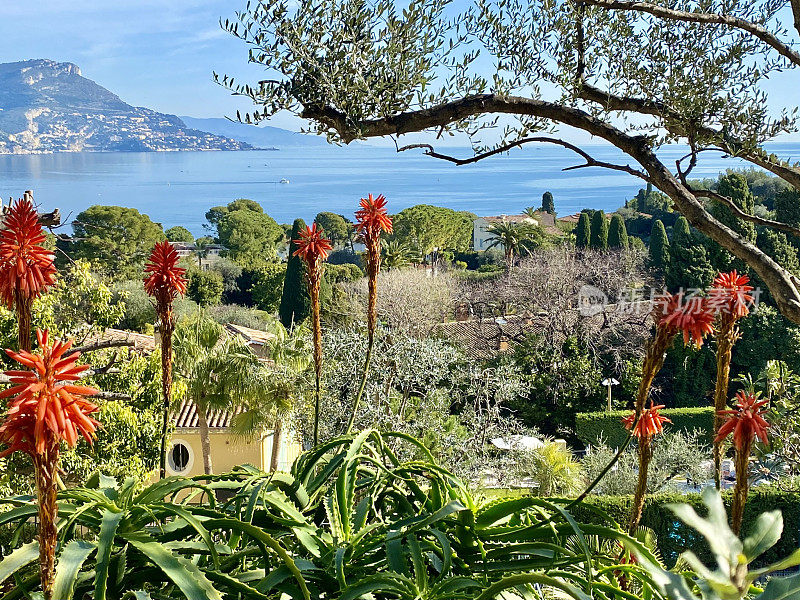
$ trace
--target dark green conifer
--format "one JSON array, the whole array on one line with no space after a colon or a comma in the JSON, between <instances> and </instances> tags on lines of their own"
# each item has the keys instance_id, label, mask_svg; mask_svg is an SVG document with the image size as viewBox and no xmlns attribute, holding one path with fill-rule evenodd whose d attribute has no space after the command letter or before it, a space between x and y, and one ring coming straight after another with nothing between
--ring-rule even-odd
<instances>
[{"instance_id":1,"label":"dark green conifer","mask_svg":"<svg viewBox=\"0 0 800 600\"><path fill-rule=\"evenodd\" d=\"M579 248L588 248L590 244L590 233L591 227L588 213L582 212L580 215L575 231L576 239L576 246Z\"/></svg>"},{"instance_id":2,"label":"dark green conifer","mask_svg":"<svg viewBox=\"0 0 800 600\"><path fill-rule=\"evenodd\" d=\"M673 235L669 248L670 259L665 274L665 285L670 292L698 290L706 289L711 283L716 272L710 261L705 247L693 234L685 217L681 216L676 222L673 229Z\"/></svg>"},{"instance_id":3,"label":"dark green conifer","mask_svg":"<svg viewBox=\"0 0 800 600\"><path fill-rule=\"evenodd\" d=\"M656 220L653 224L650 237L649 254L649 262L651 267L662 274L669 262L669 258L670 246L665 227L661 220Z\"/></svg>"},{"instance_id":4,"label":"dark green conifer","mask_svg":"<svg viewBox=\"0 0 800 600\"><path fill-rule=\"evenodd\" d=\"M548 191L543 194L542 201L542 211L549 213L555 216L556 214L554 204L554 200L553 196L551 192Z\"/></svg>"},{"instance_id":5,"label":"dark green conifer","mask_svg":"<svg viewBox=\"0 0 800 600\"><path fill-rule=\"evenodd\" d=\"M628 236L625 222L621 215L618 214L614 214L611 219L608 233L607 244L608 248L621 249L627 249L629 244Z\"/></svg>"},{"instance_id":6,"label":"dark green conifer","mask_svg":"<svg viewBox=\"0 0 800 600\"><path fill-rule=\"evenodd\" d=\"M301 231L307 227L302 219L296 219L293 224L290 240L289 256L279 311L279 316L283 325L288 329L306 319L310 313L310 299L307 286L305 264L299 256L292 256L296 248L293 240L299 239Z\"/></svg>"},{"instance_id":7,"label":"dark green conifer","mask_svg":"<svg viewBox=\"0 0 800 600\"><path fill-rule=\"evenodd\" d=\"M590 246L592 249L599 250L606 250L608 246L608 223L603 210L596 210L592 216L591 221Z\"/></svg>"}]
</instances>

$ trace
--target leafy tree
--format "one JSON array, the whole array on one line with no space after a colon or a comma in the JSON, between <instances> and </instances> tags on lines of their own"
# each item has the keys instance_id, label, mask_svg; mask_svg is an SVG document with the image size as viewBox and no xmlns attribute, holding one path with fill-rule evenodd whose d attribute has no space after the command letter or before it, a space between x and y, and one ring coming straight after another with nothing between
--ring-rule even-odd
<instances>
[{"instance_id":1,"label":"leafy tree","mask_svg":"<svg viewBox=\"0 0 800 600\"><path fill-rule=\"evenodd\" d=\"M262 267L257 270L253 279L254 282L251 290L253 302L259 309L271 313L275 313L279 310L287 267L285 263L271 263Z\"/></svg>"},{"instance_id":2,"label":"leafy tree","mask_svg":"<svg viewBox=\"0 0 800 600\"><path fill-rule=\"evenodd\" d=\"M670 246L665 227L661 220L655 220L653 224L650 237L649 254L649 262L651 267L662 273L669 263L670 255Z\"/></svg>"},{"instance_id":3,"label":"leafy tree","mask_svg":"<svg viewBox=\"0 0 800 600\"><path fill-rule=\"evenodd\" d=\"M224 336L224 327L199 313L192 318L179 323L174 334L175 362L175 372L185 385L187 394L197 407L198 423L205 474L213 473L208 416L211 410L236 410L248 402L260 401L266 397L266 373L258 359L239 336Z\"/></svg>"},{"instance_id":4,"label":"leafy tree","mask_svg":"<svg viewBox=\"0 0 800 600\"><path fill-rule=\"evenodd\" d=\"M205 227L215 232L223 217L230 212L238 210L248 210L252 212L263 212L261 205L255 201L248 199L237 199L225 206L217 206L210 209L206 212L206 219L209 223Z\"/></svg>"},{"instance_id":5,"label":"leafy tree","mask_svg":"<svg viewBox=\"0 0 800 600\"><path fill-rule=\"evenodd\" d=\"M384 268L388 270L397 269L407 266L413 262L416 257L412 249L396 240L385 242L382 251L382 264Z\"/></svg>"},{"instance_id":6,"label":"leafy tree","mask_svg":"<svg viewBox=\"0 0 800 600\"><path fill-rule=\"evenodd\" d=\"M301 231L306 228L305 222L299 218L294 221L291 234L290 255L287 265L279 309L279 314L281 322L286 329L291 330L294 324L298 324L305 320L310 314L310 301L306 281L306 267L300 256L294 256L294 240L299 239Z\"/></svg>"},{"instance_id":7,"label":"leafy tree","mask_svg":"<svg viewBox=\"0 0 800 600\"><path fill-rule=\"evenodd\" d=\"M581 212L575 231L576 239L576 246L579 248L589 248L591 243L591 226L589 214L586 212Z\"/></svg>"},{"instance_id":8,"label":"leafy tree","mask_svg":"<svg viewBox=\"0 0 800 600\"><path fill-rule=\"evenodd\" d=\"M754 197L749 188L746 178L741 174L733 172L720 176L717 185L717 192L730 200L745 213L752 214L754 209ZM742 220L733 215L728 207L713 199L709 210L714 217L735 231L744 239L751 243L756 243L756 231L753 223ZM743 261L737 260L727 251L714 242L708 241L709 257L713 265L719 271L729 271L734 268L743 273L747 268Z\"/></svg>"},{"instance_id":9,"label":"leafy tree","mask_svg":"<svg viewBox=\"0 0 800 600\"><path fill-rule=\"evenodd\" d=\"M324 231L326 236L331 240L334 245L340 245L350 240L353 228L342 215L330 212L321 212L316 215L315 221Z\"/></svg>"},{"instance_id":10,"label":"leafy tree","mask_svg":"<svg viewBox=\"0 0 800 600\"><path fill-rule=\"evenodd\" d=\"M590 242L590 248L597 250L605 250L608 246L608 222L603 211L601 210L597 210L592 215L591 219Z\"/></svg>"},{"instance_id":11,"label":"leafy tree","mask_svg":"<svg viewBox=\"0 0 800 600\"><path fill-rule=\"evenodd\" d=\"M543 194L542 201L542 211L552 214L554 216L556 216L556 212L554 204L554 199L552 193L547 191Z\"/></svg>"},{"instance_id":12,"label":"leafy tree","mask_svg":"<svg viewBox=\"0 0 800 600\"><path fill-rule=\"evenodd\" d=\"M156 242L163 240L165 236L160 225L151 221L149 217L132 208L114 206L94 205L79 214L73 224L74 242L67 252L75 259L83 259L91 261L100 273L119 279L138 277L149 254Z\"/></svg>"},{"instance_id":13,"label":"leafy tree","mask_svg":"<svg viewBox=\"0 0 800 600\"><path fill-rule=\"evenodd\" d=\"M248 266L261 263L274 259L276 255L276 244L283 239L283 230L270 216L264 213L260 206L249 201L244 205L240 199L228 206L240 206L229 210L220 216L217 226L217 236L220 244L225 248L224 254L243 266ZM258 210L253 210L252 205L258 206Z\"/></svg>"},{"instance_id":14,"label":"leafy tree","mask_svg":"<svg viewBox=\"0 0 800 600\"><path fill-rule=\"evenodd\" d=\"M190 243L194 242L194 236L189 230L182 226L175 226L166 230L165 233L167 239L172 242L183 242Z\"/></svg>"},{"instance_id":15,"label":"leafy tree","mask_svg":"<svg viewBox=\"0 0 800 600\"><path fill-rule=\"evenodd\" d=\"M787 188L782 190L775 195L774 204L775 215L777 220L796 226L800 226L800 190L792 188ZM800 246L800 240L793 236L788 239L796 246Z\"/></svg>"},{"instance_id":16,"label":"leafy tree","mask_svg":"<svg viewBox=\"0 0 800 600\"><path fill-rule=\"evenodd\" d=\"M198 267L202 268L203 262L207 257L210 251L209 245L210 247L214 242L213 238L206 236L202 236L195 239L195 255L197 259Z\"/></svg>"},{"instance_id":17,"label":"leafy tree","mask_svg":"<svg viewBox=\"0 0 800 600\"><path fill-rule=\"evenodd\" d=\"M624 220L619 214L614 214L611 219L608 233L607 244L609 248L619 248L626 249L628 246L628 235Z\"/></svg>"},{"instance_id":18,"label":"leafy tree","mask_svg":"<svg viewBox=\"0 0 800 600\"><path fill-rule=\"evenodd\" d=\"M425 205L417 205L403 210L394 217L394 233L392 238L413 248L417 248L424 255L430 254L436 250L465 250L471 246L474 216L470 213L457 211L447 208Z\"/></svg>"},{"instance_id":19,"label":"leafy tree","mask_svg":"<svg viewBox=\"0 0 800 600\"><path fill-rule=\"evenodd\" d=\"M533 334L516 346L512 361L519 371L527 374L524 379L525 393L511 401L509 406L524 424L540 428L542 432L574 441L575 415L580 412L588 412L602 409L604 405L604 392L600 384L604 375L590 353L575 337L570 337L561 344L555 344Z\"/></svg>"},{"instance_id":20,"label":"leafy tree","mask_svg":"<svg viewBox=\"0 0 800 600\"><path fill-rule=\"evenodd\" d=\"M49 329L53 334L70 337L82 342L88 335L98 333L119 323L124 316L125 304L114 298L113 291L106 281L91 271L89 262L83 260L78 260L60 272L56 285L50 293L42 297L36 302L35 311L36 327Z\"/></svg>"},{"instance_id":21,"label":"leafy tree","mask_svg":"<svg viewBox=\"0 0 800 600\"><path fill-rule=\"evenodd\" d=\"M494 223L487 230L490 235L488 242L487 249L501 247L504 251L506 266L509 270L513 265L514 261L514 257L530 250L529 242L533 241L536 227L534 227L524 224L511 223L506 221Z\"/></svg>"},{"instance_id":22,"label":"leafy tree","mask_svg":"<svg viewBox=\"0 0 800 600\"><path fill-rule=\"evenodd\" d=\"M222 275L218 272L206 270L206 271L197 270L190 273L187 292L187 296L202 307L219 304L221 301L224 288L224 283Z\"/></svg>"},{"instance_id":23,"label":"leafy tree","mask_svg":"<svg viewBox=\"0 0 800 600\"><path fill-rule=\"evenodd\" d=\"M710 285L716 272L708 257L706 249L700 241L695 238L685 217L680 217L676 222L673 228L673 236L669 246L670 258L665 274L665 282L667 289L673 292L681 289L688 290L705 289Z\"/></svg>"},{"instance_id":24,"label":"leafy tree","mask_svg":"<svg viewBox=\"0 0 800 600\"><path fill-rule=\"evenodd\" d=\"M769 229L759 229L757 236L757 244L764 252L789 271L796 274L800 274L800 262L797 247L791 244L787 235L782 232L776 231Z\"/></svg>"},{"instance_id":25,"label":"leafy tree","mask_svg":"<svg viewBox=\"0 0 800 600\"><path fill-rule=\"evenodd\" d=\"M279 455L284 429L284 421L291 417L291 413L301 410L309 395L308 391L313 384L311 375L312 355L309 331L301 326L289 333L277 320L272 320L266 330L273 334L271 340L265 347L265 355L272 362L263 369L264 385L263 393L251 396L240 403L240 411L232 421L232 428L235 433L258 440L264 433L266 424L273 423L272 447L270 470L277 471L279 467Z\"/></svg>"}]
</instances>

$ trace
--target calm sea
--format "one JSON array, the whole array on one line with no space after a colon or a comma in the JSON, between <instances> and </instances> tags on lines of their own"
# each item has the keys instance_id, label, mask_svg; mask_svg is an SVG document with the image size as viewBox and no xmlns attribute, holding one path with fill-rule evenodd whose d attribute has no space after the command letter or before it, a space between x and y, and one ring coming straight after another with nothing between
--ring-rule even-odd
<instances>
[{"instance_id":1,"label":"calm sea","mask_svg":"<svg viewBox=\"0 0 800 600\"><path fill-rule=\"evenodd\" d=\"M370 193L387 195L392 212L420 203L435 204L482 215L519 213L525 206L540 206L542 193L552 191L559 215L569 214L588 207L613 211L634 195L643 183L627 174L595 168L562 172L563 168L580 163L571 152L551 146L535 146L461 167L410 151L398 155L392 148L358 146L352 147L293 148L275 151L142 153L91 153L50 155L0 156L0 195L7 199L31 188L44 211L59 207L64 217L76 215L91 204L109 204L135 207L166 227L182 224L197 234L201 233L206 209L241 197L256 200L279 222L289 222L298 216L310 221L317 212L324 210L351 215L360 197ZM708 156L694 172L695 177L713 177L722 170L744 166L736 160ZM769 149L785 158L800 156L800 144L775 144ZM624 161L614 148L599 146L590 149L599 159ZM661 152L668 165L685 152L676 146ZM452 150L465 157L469 150Z\"/></svg>"}]
</instances>

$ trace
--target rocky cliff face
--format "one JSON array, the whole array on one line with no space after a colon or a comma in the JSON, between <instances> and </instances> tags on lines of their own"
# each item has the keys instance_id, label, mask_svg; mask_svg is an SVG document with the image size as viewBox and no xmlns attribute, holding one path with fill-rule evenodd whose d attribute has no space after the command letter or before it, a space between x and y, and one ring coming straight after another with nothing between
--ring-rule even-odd
<instances>
[{"instance_id":1,"label":"rocky cliff face","mask_svg":"<svg viewBox=\"0 0 800 600\"><path fill-rule=\"evenodd\" d=\"M83 77L77 65L39 59L0 64L0 153L39 153L93 151L239 150L252 148L248 144L187 127L178 117L127 104L114 94L91 80Z\"/></svg>"}]
</instances>

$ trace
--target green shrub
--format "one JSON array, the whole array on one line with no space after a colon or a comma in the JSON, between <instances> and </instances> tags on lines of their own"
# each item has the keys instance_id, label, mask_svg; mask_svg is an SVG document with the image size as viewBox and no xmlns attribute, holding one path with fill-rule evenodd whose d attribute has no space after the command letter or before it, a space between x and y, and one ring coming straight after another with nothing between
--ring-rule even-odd
<instances>
[{"instance_id":1,"label":"green shrub","mask_svg":"<svg viewBox=\"0 0 800 600\"><path fill-rule=\"evenodd\" d=\"M691 505L701 516L707 514L700 493L662 493L647 497L640 525L653 529L661 556L668 566L673 566L681 553L689 548L709 565L712 559L710 549L701 534L678 520L664 505L672 503L685 503ZM783 532L779 542L759 559L759 563L768 564L793 552L800 546L800 494L769 487L757 487L750 490L745 509L743 534L748 534L747 524L753 524L759 514L776 509L782 511L784 522ZM599 496L589 495L582 504L571 509L574 516L581 522L593 522L611 525L607 520L597 514L596 510L602 511L617 523L624 526L630 513L633 496ZM726 510L730 511L732 492L723 492Z\"/></svg>"},{"instance_id":2,"label":"green shrub","mask_svg":"<svg viewBox=\"0 0 800 600\"><path fill-rule=\"evenodd\" d=\"M576 435L584 443L588 445L597 443L601 438L608 447L617 447L624 443L628 435L622 424L622 418L629 415L631 411L612 411L610 412L598 412L580 413L576 415ZM706 431L707 439L710 443L713 429L713 407L693 407L687 408L664 409L660 412L672 421L669 430L690 432L694 430Z\"/></svg>"}]
</instances>

